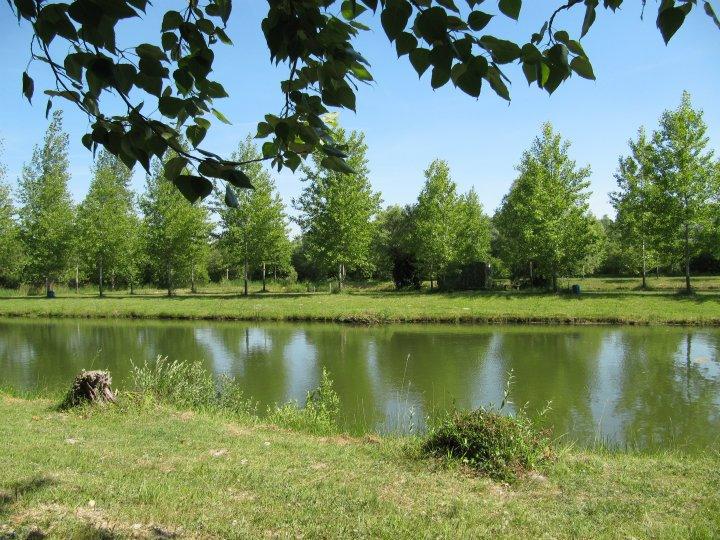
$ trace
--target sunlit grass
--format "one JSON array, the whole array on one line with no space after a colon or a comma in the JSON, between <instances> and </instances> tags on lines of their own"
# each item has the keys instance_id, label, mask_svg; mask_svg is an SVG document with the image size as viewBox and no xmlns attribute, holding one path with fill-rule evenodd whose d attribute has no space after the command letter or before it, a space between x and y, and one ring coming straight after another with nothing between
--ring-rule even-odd
<instances>
[{"instance_id":1,"label":"sunlit grass","mask_svg":"<svg viewBox=\"0 0 720 540\"><path fill-rule=\"evenodd\" d=\"M716 493L720 480L720 459L716 453L685 455L677 453L642 454L563 450L536 473L508 486L442 460L423 458L417 438L353 438L345 436L314 436L208 412L180 411L160 405L137 407L123 405L61 413L56 411L54 401L18 399L0 395L0 536L25 538L33 528L52 538L200 537L205 538L319 537L450 538L475 537L551 538L650 537L675 538L711 538L720 528L720 501Z\"/></svg>"},{"instance_id":2,"label":"sunlit grass","mask_svg":"<svg viewBox=\"0 0 720 540\"><path fill-rule=\"evenodd\" d=\"M552 323L563 324L598 323L631 324L687 324L720 325L720 295L712 292L702 292L689 296L673 292L651 291L647 292L625 291L608 292L588 291L578 296L520 291L464 292L453 293L403 292L380 290L384 285L376 285L370 289L350 288L342 294L332 294L328 292L254 293L246 297L231 289L223 290L201 289L197 295L182 291L170 299L157 290L145 290L133 295L123 292L109 292L107 297L101 299L89 293L58 292L58 298L50 300L42 297L17 296L0 298L0 316L55 317L148 318L292 321L330 321L368 324L390 322ZM589 281L585 290L592 288Z\"/></svg>"}]
</instances>

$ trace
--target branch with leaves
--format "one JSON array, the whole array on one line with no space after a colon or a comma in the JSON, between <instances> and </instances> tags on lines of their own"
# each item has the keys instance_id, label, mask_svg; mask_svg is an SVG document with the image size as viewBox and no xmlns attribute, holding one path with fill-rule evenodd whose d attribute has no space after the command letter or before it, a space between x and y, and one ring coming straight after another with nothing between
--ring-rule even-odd
<instances>
[{"instance_id":1,"label":"branch with leaves","mask_svg":"<svg viewBox=\"0 0 720 540\"><path fill-rule=\"evenodd\" d=\"M268 114L258 123L257 138L265 139L260 160L268 160L279 170L286 166L294 171L309 154L322 152L322 166L340 173L352 172L346 161L346 149L336 144L325 116L334 108L355 110L358 85L373 82L368 61L352 46L359 33L370 30L361 20L368 11L379 14L382 27L400 57L406 56L420 77L430 70L430 85L435 89L450 83L476 99L485 83L503 99L510 100L506 64L520 64L528 83L552 93L574 73L586 79L595 79L591 61L578 40L591 29L601 0L568 0L552 12L526 44L485 33L496 14L478 9L483 0L466 0L461 8L452 0L268 0L268 13L261 24L272 62L289 66L289 77L279 83L284 100L279 114ZM211 79L216 44L233 45L226 31L232 8L231 0L185 0L183 9L165 11L156 44L142 43L120 48L116 42L116 28L130 19L141 17L150 3L146 0L75 0L61 3L41 0L7 0L14 15L32 25L30 60L47 64L55 80L55 88L46 90L48 114L55 98L68 100L88 115L91 129L81 140L93 153L101 146L132 168L138 162L148 171L152 158L161 158L168 149L177 155L166 165L166 176L192 203L209 195L217 181L243 188L253 187L243 167L249 163L228 160L200 147L213 119L229 124L229 120L216 108L215 101L229 96L220 82ZM700 0L660 0L656 22L667 43ZM585 14L579 39L572 39L568 31L555 28L557 16L584 4ZM522 0L497 0L497 9L502 16L518 21L522 10ZM27 70L22 75L23 94L31 101L36 88ZM51 56L51 43L63 40L69 51L61 61ZM110 115L107 95L114 95L124 110ZM709 1L703 0L703 9L720 29L720 22ZM602 7L616 11L624 0L603 0ZM150 113L146 101L156 101L157 105ZM193 147L186 149L184 139Z\"/></svg>"}]
</instances>

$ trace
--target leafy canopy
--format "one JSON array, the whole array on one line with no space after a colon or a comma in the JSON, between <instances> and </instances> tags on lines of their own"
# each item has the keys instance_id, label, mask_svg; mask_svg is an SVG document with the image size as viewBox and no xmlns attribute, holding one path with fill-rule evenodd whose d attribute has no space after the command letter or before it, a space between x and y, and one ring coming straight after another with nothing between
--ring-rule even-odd
<instances>
[{"instance_id":1,"label":"leafy canopy","mask_svg":"<svg viewBox=\"0 0 720 540\"><path fill-rule=\"evenodd\" d=\"M595 79L591 62L579 40L592 28L599 7L616 11L624 0L573 0L548 8L548 19L536 22L538 30L524 44L491 32L496 18L520 19L523 0L467 0L459 5L453 0L268 0L268 11L262 25L272 63L287 65L288 77L279 83L284 102L280 114L269 114L258 124L257 137L265 139L260 159L294 170L315 150L323 154L322 166L338 172L349 172L344 148L333 140L331 130L323 117L332 107L354 110L357 85L374 81L367 61L353 44L360 33L370 30L368 10L378 14L383 30L400 57L406 56L420 77L429 70L431 87L438 88L450 82L471 96L478 97L486 85L502 98L510 100L505 64L519 63L528 82L551 93L574 73L586 79ZM231 0L187 0L183 8L166 10L155 43L117 44L118 27L143 14L150 4L147 0L77 0L62 2L7 0L13 14L33 27L29 56L47 66L55 77L55 88L45 90L49 112L55 97L68 100L88 115L91 130L81 139L88 149L103 147L131 168L138 162L149 172L152 156L161 158L169 147L177 156L167 165L167 176L191 202L210 195L213 182L222 181L237 187L251 187L250 179L240 168L248 162L228 160L199 147L213 121L230 122L216 106L216 101L229 96L220 82L212 79L215 46L233 45L226 31L232 9ZM689 13L698 3L720 29L719 19L708 0L660 0L657 9L657 25L666 43L679 29ZM576 9L586 11L578 37L557 26L556 15ZM29 101L35 94L34 81L27 71L22 74L22 91ZM106 102L116 103L119 98L124 110L109 115ZM185 136L193 148L185 149L180 139ZM68 51L58 58L57 50Z\"/></svg>"}]
</instances>

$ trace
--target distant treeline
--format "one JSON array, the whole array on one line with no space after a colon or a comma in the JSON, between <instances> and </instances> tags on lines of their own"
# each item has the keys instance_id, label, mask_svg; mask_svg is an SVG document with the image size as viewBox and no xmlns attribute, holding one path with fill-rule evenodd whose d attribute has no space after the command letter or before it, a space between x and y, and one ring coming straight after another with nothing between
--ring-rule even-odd
<instances>
[{"instance_id":1,"label":"distant treeline","mask_svg":"<svg viewBox=\"0 0 720 540\"><path fill-rule=\"evenodd\" d=\"M364 134L334 126L335 143L346 150L352 173L330 171L321 166L321 156L313 155L301 168L303 191L292 203L301 234L290 240L288 214L273 180L251 138L242 141L233 159L254 162L244 168L256 188L252 190L231 188L214 193L204 201L192 206L164 175L164 166L173 156L153 163L142 194L130 190L131 171L104 150L96 158L88 194L79 205L74 205L69 193L68 136L63 132L61 112L54 113L44 139L22 171L14 201L9 186L0 182L0 286L16 287L23 283L51 290L54 283L93 283L103 289L153 284L169 290L225 279L272 279L315 281L336 280L340 289L347 278L393 280L398 288L420 287L423 282L444 289L489 287L496 278L510 278L515 286L557 288L558 277L603 274L646 276L649 272L684 273L689 290L691 273L720 273L720 164L709 149L702 112L693 108L688 93L677 108L664 112L656 129L649 134L642 128L629 144L629 154L618 159L617 190L609 195L617 218L595 218L588 209L590 166L579 166L569 157L569 144L547 123L517 165L518 175L493 217L485 212L474 189L459 194L446 161L434 160L425 171L425 182L414 204L383 208L380 194L372 190Z\"/></svg>"}]
</instances>

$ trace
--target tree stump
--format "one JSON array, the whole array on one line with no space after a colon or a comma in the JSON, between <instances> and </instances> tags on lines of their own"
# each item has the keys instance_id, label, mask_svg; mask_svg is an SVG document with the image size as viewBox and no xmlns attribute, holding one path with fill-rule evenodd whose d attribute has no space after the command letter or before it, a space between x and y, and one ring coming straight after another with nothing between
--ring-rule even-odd
<instances>
[{"instance_id":1,"label":"tree stump","mask_svg":"<svg viewBox=\"0 0 720 540\"><path fill-rule=\"evenodd\" d=\"M115 395L111 388L111 378L109 372L100 370L92 371L87 371L83 370L74 380L73 384L63 403L63 408L75 407L84 403L99 404L110 402L114 403L116 399Z\"/></svg>"}]
</instances>

